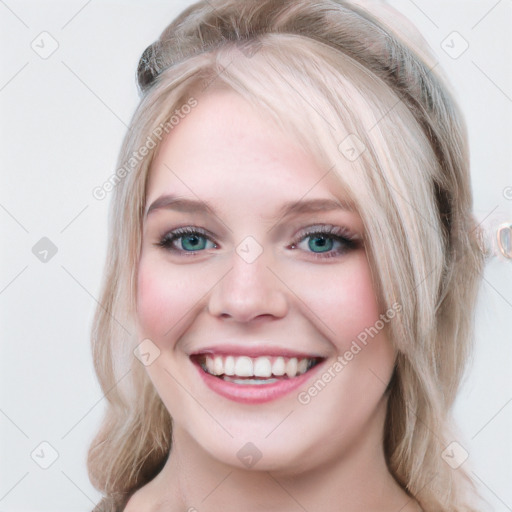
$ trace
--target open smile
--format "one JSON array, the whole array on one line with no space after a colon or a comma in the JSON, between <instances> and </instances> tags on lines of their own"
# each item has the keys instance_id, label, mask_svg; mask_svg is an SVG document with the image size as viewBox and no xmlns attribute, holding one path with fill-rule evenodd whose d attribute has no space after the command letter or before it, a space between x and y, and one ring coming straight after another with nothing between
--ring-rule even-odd
<instances>
[{"instance_id":1,"label":"open smile","mask_svg":"<svg viewBox=\"0 0 512 512\"><path fill-rule=\"evenodd\" d=\"M278 398L292 391L305 383L309 379L313 372L326 358L320 357L291 357L279 355L262 355L255 357L244 355L233 355L206 353L201 353L190 356L208 387L219 394L229 399L245 403L261 403Z\"/></svg>"}]
</instances>

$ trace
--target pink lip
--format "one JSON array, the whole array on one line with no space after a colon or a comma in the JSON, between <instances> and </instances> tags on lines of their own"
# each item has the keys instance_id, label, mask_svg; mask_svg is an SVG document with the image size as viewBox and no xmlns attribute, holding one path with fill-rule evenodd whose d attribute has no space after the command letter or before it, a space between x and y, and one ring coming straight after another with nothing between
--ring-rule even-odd
<instances>
[{"instance_id":1,"label":"pink lip","mask_svg":"<svg viewBox=\"0 0 512 512\"><path fill-rule=\"evenodd\" d=\"M280 380L274 383L255 385L241 385L225 381L218 377L206 373L194 359L191 360L197 369L202 379L209 388L220 395L231 400L247 404L258 404L277 399L295 390L306 383L310 378L314 376L325 361L321 362L305 373L293 378ZM271 355L267 351L263 354ZM279 355L284 355L281 351Z\"/></svg>"},{"instance_id":2,"label":"pink lip","mask_svg":"<svg viewBox=\"0 0 512 512\"><path fill-rule=\"evenodd\" d=\"M260 356L281 356L289 358L295 357L299 359L304 358L325 358L325 356L303 352L293 351L285 348L281 348L274 346L265 347L260 345L252 347L249 345L243 346L238 345L217 345L198 350L189 355L192 356L203 354L220 355L246 356L254 358Z\"/></svg>"}]
</instances>

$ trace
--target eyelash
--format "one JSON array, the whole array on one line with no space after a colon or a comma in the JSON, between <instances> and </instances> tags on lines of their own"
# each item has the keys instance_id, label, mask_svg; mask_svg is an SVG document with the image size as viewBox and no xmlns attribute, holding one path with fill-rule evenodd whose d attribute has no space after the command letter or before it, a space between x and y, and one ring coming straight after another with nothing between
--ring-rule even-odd
<instances>
[{"instance_id":1,"label":"eyelash","mask_svg":"<svg viewBox=\"0 0 512 512\"><path fill-rule=\"evenodd\" d=\"M324 253L320 253L310 252L315 259L322 259L340 256L351 250L358 248L361 244L359 237L352 234L347 228L330 225L320 225L307 228L300 233L288 247L295 249L298 243L307 238L316 236L335 240L344 246L336 251L332 250ZM187 235L198 235L214 243L210 234L201 228L191 226L176 229L165 234L155 245L173 253L187 257L194 257L197 253L202 252L207 249L202 249L195 251L189 251L173 247L173 243Z\"/></svg>"}]
</instances>

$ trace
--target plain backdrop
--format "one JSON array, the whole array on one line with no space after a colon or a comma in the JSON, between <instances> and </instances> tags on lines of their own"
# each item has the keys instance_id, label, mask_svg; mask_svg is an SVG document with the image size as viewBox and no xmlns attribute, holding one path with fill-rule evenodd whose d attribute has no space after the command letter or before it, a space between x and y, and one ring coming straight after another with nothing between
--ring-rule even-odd
<instances>
[{"instance_id":1,"label":"plain backdrop","mask_svg":"<svg viewBox=\"0 0 512 512\"><path fill-rule=\"evenodd\" d=\"M1 0L0 5L0 101L1 159L0 216L2 246L0 272L1 338L0 365L0 511L90 511L101 495L89 483L85 463L86 451L102 417L105 401L93 373L88 334L98 297L107 239L107 200L96 200L91 192L112 174L124 132L138 101L134 72L142 52L190 1L139 1L117 0L44 1ZM389 2L409 17L426 37L451 80L467 120L471 145L472 175L476 215L490 233L500 222L512 221L512 182L511 161L512 105L511 44L512 2L508 0L451 1L393 0ZM477 342L474 360L454 410L462 432L457 440L468 452L474 478L494 511L512 510L512 335L512 260L496 257L488 263L480 295L477 318Z\"/></svg>"}]
</instances>

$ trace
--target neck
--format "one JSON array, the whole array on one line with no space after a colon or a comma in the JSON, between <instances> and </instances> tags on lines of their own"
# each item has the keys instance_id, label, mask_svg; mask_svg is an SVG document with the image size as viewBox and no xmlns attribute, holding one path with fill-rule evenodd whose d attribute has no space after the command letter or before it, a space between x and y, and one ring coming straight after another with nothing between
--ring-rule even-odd
<instances>
[{"instance_id":1,"label":"neck","mask_svg":"<svg viewBox=\"0 0 512 512\"><path fill-rule=\"evenodd\" d=\"M212 457L185 431L176 426L173 432L173 444L172 451L164 468L148 486L145 499L138 502L146 504L140 510L175 512L211 512L215 511L232 512L243 510L254 511L258 510L286 512L301 510L322 510L326 512L394 511L399 510L406 512L419 510L415 501L406 494L389 473L384 456L382 437L386 403L384 399L376 413L380 421L371 421L344 453L333 453L331 458L319 464L308 465L308 461L299 461L293 469L262 470L241 468L226 464Z\"/></svg>"}]
</instances>

